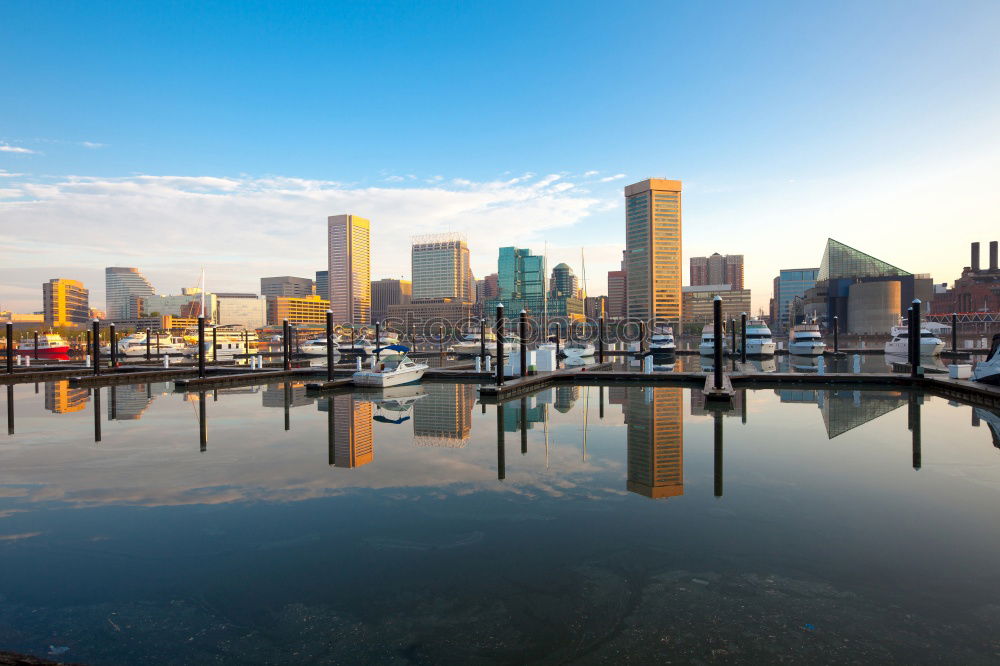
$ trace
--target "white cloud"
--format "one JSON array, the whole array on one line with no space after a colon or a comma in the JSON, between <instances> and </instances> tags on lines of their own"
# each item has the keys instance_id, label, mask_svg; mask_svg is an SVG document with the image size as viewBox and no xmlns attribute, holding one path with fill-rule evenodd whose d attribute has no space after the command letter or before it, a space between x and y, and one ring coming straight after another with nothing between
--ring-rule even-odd
<instances>
[{"instance_id":1,"label":"white cloud","mask_svg":"<svg viewBox=\"0 0 1000 666\"><path fill-rule=\"evenodd\" d=\"M36 154L36 151L22 147L18 146L13 146L5 143L0 145L0 152L4 152L20 154Z\"/></svg>"},{"instance_id":2,"label":"white cloud","mask_svg":"<svg viewBox=\"0 0 1000 666\"><path fill-rule=\"evenodd\" d=\"M592 177L597 175L601 172L594 170L588 170L590 171L586 171L583 175L585 177Z\"/></svg>"},{"instance_id":3,"label":"white cloud","mask_svg":"<svg viewBox=\"0 0 1000 666\"><path fill-rule=\"evenodd\" d=\"M370 218L373 224L372 278L410 273L410 236L451 230L466 233L473 253L473 271L478 275L496 271L496 247L507 245L540 247L547 234L556 236L608 203L579 192L558 176L482 182L461 179L429 185L357 187L331 181L283 178L160 176L141 175L120 178L68 177L46 180L23 177L5 179L0 206L0 303L25 311L39 310L40 282L56 276L80 278L91 289L93 304L103 304L103 267L113 265L139 265L161 293L176 293L181 287L194 284L202 264L206 267L208 288L220 291L256 290L261 276L280 274L310 275L326 266L326 217L346 211ZM45 230L39 234L12 233L25 228Z\"/></svg>"},{"instance_id":4,"label":"white cloud","mask_svg":"<svg viewBox=\"0 0 1000 666\"><path fill-rule=\"evenodd\" d=\"M626 177L626 174L622 173L609 176L599 179L599 182L609 182L622 179Z\"/></svg>"},{"instance_id":5,"label":"white cloud","mask_svg":"<svg viewBox=\"0 0 1000 666\"><path fill-rule=\"evenodd\" d=\"M81 141L80 145L87 148L94 149L101 148L106 146L106 144L97 142L85 141Z\"/></svg>"}]
</instances>

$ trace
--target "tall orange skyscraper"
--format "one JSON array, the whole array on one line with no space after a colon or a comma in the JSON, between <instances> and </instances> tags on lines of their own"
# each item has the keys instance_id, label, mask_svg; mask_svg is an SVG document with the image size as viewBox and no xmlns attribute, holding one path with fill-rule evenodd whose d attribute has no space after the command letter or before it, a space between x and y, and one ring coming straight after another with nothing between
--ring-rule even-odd
<instances>
[{"instance_id":1,"label":"tall orange skyscraper","mask_svg":"<svg viewBox=\"0 0 1000 666\"><path fill-rule=\"evenodd\" d=\"M370 259L370 220L353 215L343 214L328 217L328 276L330 308L336 323L370 324L371 302Z\"/></svg>"},{"instance_id":2,"label":"tall orange skyscraper","mask_svg":"<svg viewBox=\"0 0 1000 666\"><path fill-rule=\"evenodd\" d=\"M626 315L630 318L648 320L653 319L676 322L681 319L682 249L681 182L676 180L648 179L625 187L626 209L626 244L625 267L628 282Z\"/></svg>"}]
</instances>

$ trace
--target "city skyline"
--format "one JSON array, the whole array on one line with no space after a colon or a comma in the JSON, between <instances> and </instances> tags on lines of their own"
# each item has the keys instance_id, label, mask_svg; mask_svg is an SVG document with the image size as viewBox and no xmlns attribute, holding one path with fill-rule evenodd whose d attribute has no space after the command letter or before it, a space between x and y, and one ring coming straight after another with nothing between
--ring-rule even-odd
<instances>
[{"instance_id":1,"label":"city skyline","mask_svg":"<svg viewBox=\"0 0 1000 666\"><path fill-rule=\"evenodd\" d=\"M1000 163L1000 89L995 82L994 33L1000 6L969 2L940 15L933 5L808 7L775 3L758 7L728 7L724 15L705 5L650 16L642 26L592 7L566 14L557 4L533 10L531 26L523 25L515 8L468 7L444 17L403 6L393 26L367 22L362 8L315 9L305 24L295 12L276 15L251 9L235 24L221 11L205 10L206 31L189 36L182 8L67 7L39 22L34 5L6 7L0 42L24 65L3 75L13 100L0 113L0 307L35 311L39 284L53 278L79 279L101 303L102 267L139 265L155 285L193 285L203 265L212 291L247 291L260 275L311 275L326 264L316 239L318 220L347 209L373 220L372 278L405 277L410 235L451 231L467 234L475 276L492 272L498 247L548 248L548 263L576 266L581 245L586 249L589 293L602 294L625 246L621 185L663 175L685 182L684 284L689 284L687 258L724 250L745 254L754 310L767 308L771 281L781 268L818 265L817 249L829 235L946 282L961 272L968 240L991 237L1000 203L991 175ZM649 87L634 62L669 60L679 52L684 65L669 86ZM505 71L504 78L456 88L453 81L471 71ZM661 128L638 145L620 130L645 123ZM380 43L379 57L344 63L342 53ZM590 53L573 47L598 31L607 47ZM143 41L103 39L107 32L144 35ZM222 86L232 103L210 100L213 86ZM672 34L676 40L636 39L635 33ZM79 91L71 114L63 103L67 91ZM607 98L630 99L632 90L641 98L608 108ZM361 101L353 107L330 103L347 95ZM522 48L512 49L507 37L516 28ZM289 70L298 72L289 87L278 83ZM244 65L234 74L228 64L234 57ZM794 229L792 248L781 242ZM568 73L555 84L551 72Z\"/></svg>"}]
</instances>

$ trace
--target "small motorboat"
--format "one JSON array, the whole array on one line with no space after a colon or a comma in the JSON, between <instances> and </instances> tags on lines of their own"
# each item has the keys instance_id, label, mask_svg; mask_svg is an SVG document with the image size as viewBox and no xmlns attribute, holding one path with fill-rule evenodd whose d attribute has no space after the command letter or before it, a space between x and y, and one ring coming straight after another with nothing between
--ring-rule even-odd
<instances>
[{"instance_id":1,"label":"small motorboat","mask_svg":"<svg viewBox=\"0 0 1000 666\"><path fill-rule=\"evenodd\" d=\"M383 388L418 382L429 366L421 363L417 363L408 357L408 348L401 345L391 345L379 350L373 361L373 368L353 373L353 381L355 385L362 386Z\"/></svg>"},{"instance_id":2,"label":"small motorboat","mask_svg":"<svg viewBox=\"0 0 1000 666\"><path fill-rule=\"evenodd\" d=\"M984 383L994 385L1000 385L1000 334L994 334L989 354L985 360L976 364L973 371L973 380Z\"/></svg>"},{"instance_id":3,"label":"small motorboat","mask_svg":"<svg viewBox=\"0 0 1000 666\"><path fill-rule=\"evenodd\" d=\"M909 332L908 326L895 326L891 328L892 339L886 342L884 350L886 354L908 356ZM945 343L925 328L920 328L920 356L938 356L944 348Z\"/></svg>"}]
</instances>

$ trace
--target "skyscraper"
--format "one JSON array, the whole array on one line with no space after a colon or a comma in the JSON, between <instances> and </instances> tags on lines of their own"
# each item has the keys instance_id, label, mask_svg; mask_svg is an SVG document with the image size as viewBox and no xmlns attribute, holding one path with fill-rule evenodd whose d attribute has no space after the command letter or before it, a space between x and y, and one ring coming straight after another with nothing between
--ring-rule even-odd
<instances>
[{"instance_id":1,"label":"skyscraper","mask_svg":"<svg viewBox=\"0 0 1000 666\"><path fill-rule=\"evenodd\" d=\"M690 257L690 286L699 286L729 284L735 290L744 289L744 255L722 255L715 253L708 257Z\"/></svg>"},{"instance_id":2,"label":"skyscraper","mask_svg":"<svg viewBox=\"0 0 1000 666\"><path fill-rule=\"evenodd\" d=\"M315 293L325 299L329 299L329 270L315 271L315 282L314 280Z\"/></svg>"},{"instance_id":3,"label":"skyscraper","mask_svg":"<svg viewBox=\"0 0 1000 666\"><path fill-rule=\"evenodd\" d=\"M413 301L453 299L463 302L473 302L475 298L470 280L469 251L465 237L457 233L444 233L413 237L412 242L411 257Z\"/></svg>"},{"instance_id":4,"label":"skyscraper","mask_svg":"<svg viewBox=\"0 0 1000 666\"><path fill-rule=\"evenodd\" d=\"M384 322L388 315L390 305L410 304L412 295L412 283L408 280L387 278L371 282L371 303L372 321Z\"/></svg>"},{"instance_id":5,"label":"skyscraper","mask_svg":"<svg viewBox=\"0 0 1000 666\"><path fill-rule=\"evenodd\" d=\"M334 319L337 323L366 324L370 323L371 305L370 255L370 220L353 215L342 214L328 217L328 245L330 304Z\"/></svg>"},{"instance_id":6,"label":"skyscraper","mask_svg":"<svg viewBox=\"0 0 1000 666\"><path fill-rule=\"evenodd\" d=\"M576 297L578 294L578 282L577 278L570 267L564 263L560 263L552 269L550 280L550 297L558 298L561 297Z\"/></svg>"},{"instance_id":7,"label":"skyscraper","mask_svg":"<svg viewBox=\"0 0 1000 666\"><path fill-rule=\"evenodd\" d=\"M676 180L648 179L625 187L626 207L626 269L628 274L627 315L630 318L678 321L681 316L682 301L681 236L682 217L681 212L681 182Z\"/></svg>"},{"instance_id":8,"label":"skyscraper","mask_svg":"<svg viewBox=\"0 0 1000 666\"><path fill-rule=\"evenodd\" d=\"M85 326L89 320L89 293L80 281L58 278L42 284L44 321L47 326Z\"/></svg>"},{"instance_id":9,"label":"skyscraper","mask_svg":"<svg viewBox=\"0 0 1000 666\"><path fill-rule=\"evenodd\" d=\"M138 268L132 267L106 267L106 315L109 320L131 319L140 317L139 300L154 295L155 290L148 280L141 274Z\"/></svg>"},{"instance_id":10,"label":"skyscraper","mask_svg":"<svg viewBox=\"0 0 1000 666\"><path fill-rule=\"evenodd\" d=\"M808 290L816 285L819 268L797 268L795 269L781 269L778 276L774 279L774 301L775 305L774 319L771 323L771 328L775 331L780 331L788 328L789 316L789 305L796 298L803 298Z\"/></svg>"}]
</instances>

